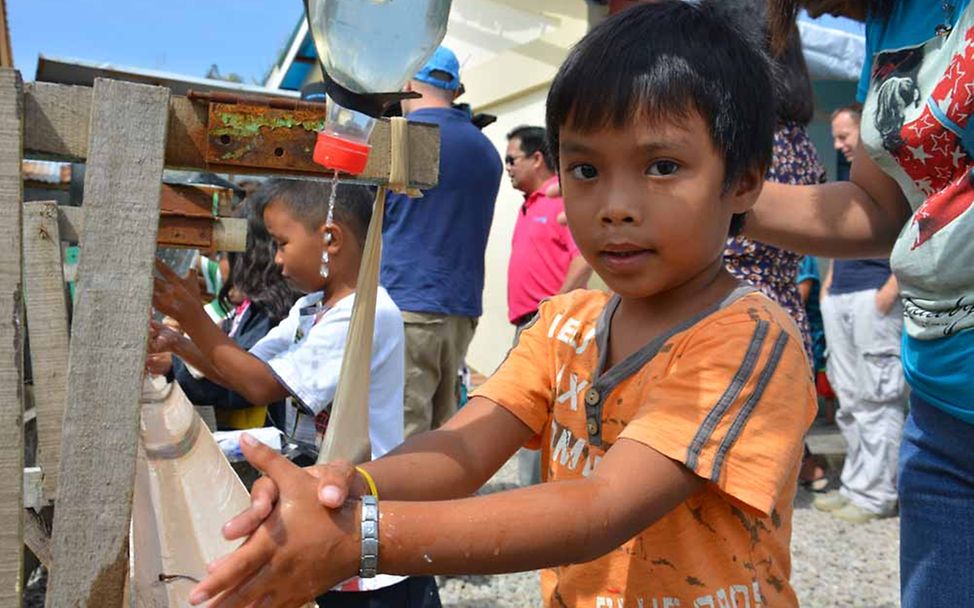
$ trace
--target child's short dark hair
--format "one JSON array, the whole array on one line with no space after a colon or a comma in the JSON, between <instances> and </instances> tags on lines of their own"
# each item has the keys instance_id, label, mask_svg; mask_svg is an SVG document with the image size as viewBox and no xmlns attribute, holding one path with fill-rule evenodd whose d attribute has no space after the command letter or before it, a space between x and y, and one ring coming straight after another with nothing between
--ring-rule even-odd
<instances>
[{"instance_id":1,"label":"child's short dark hair","mask_svg":"<svg viewBox=\"0 0 974 608\"><path fill-rule=\"evenodd\" d=\"M775 124L775 108L768 58L706 1L692 3L679 0L664 0L634 6L600 23L575 46L554 79L548 95L546 117L549 148L557 166L561 127L567 124L582 131L605 127L622 128L636 117L682 119L696 110L707 124L714 145L725 161L724 188L728 189L749 170L765 171L770 164ZM744 214L738 214L731 223L731 235L738 233L743 224Z\"/></svg>"},{"instance_id":2,"label":"child's short dark hair","mask_svg":"<svg viewBox=\"0 0 974 608\"><path fill-rule=\"evenodd\" d=\"M310 232L316 230L326 222L328 202L332 187L331 182L326 181L283 179L272 179L264 183L265 194L258 212L262 215L267 206L273 202L277 201L285 205L293 217L304 225ZM338 183L334 211L335 221L351 229L360 244L364 244L371 219L374 195L368 186Z\"/></svg>"},{"instance_id":3,"label":"child's short dark hair","mask_svg":"<svg viewBox=\"0 0 974 608\"><path fill-rule=\"evenodd\" d=\"M554 172L555 168L554 163L549 152L545 129L537 126L522 125L510 131L507 135L507 140L518 139L520 143L520 147L523 152L529 156L534 154L540 152L548 169Z\"/></svg>"}]
</instances>

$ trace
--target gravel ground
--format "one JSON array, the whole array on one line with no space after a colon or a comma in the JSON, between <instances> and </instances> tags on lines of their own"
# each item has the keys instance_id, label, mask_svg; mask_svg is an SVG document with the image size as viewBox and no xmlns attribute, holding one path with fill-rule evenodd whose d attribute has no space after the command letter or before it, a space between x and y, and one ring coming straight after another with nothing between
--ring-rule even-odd
<instances>
[{"instance_id":1,"label":"gravel ground","mask_svg":"<svg viewBox=\"0 0 974 608\"><path fill-rule=\"evenodd\" d=\"M792 581L803 608L898 608L898 519L894 518L876 521L857 526L843 522L811 507L812 495L801 489L796 499L792 546L793 568ZM445 608L510 608L540 605L538 575L532 572L512 575L461 577L439 577L441 599ZM511 459L482 490L487 492L514 487L517 483L517 459Z\"/></svg>"}]
</instances>

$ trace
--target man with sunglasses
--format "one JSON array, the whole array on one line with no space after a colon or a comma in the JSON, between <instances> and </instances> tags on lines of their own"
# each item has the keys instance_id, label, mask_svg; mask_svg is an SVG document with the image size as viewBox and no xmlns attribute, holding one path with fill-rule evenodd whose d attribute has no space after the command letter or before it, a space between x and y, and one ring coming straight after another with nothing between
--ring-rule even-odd
<instances>
[{"instance_id":1,"label":"man with sunglasses","mask_svg":"<svg viewBox=\"0 0 974 608\"><path fill-rule=\"evenodd\" d=\"M553 163L547 152L544 127L520 126L509 133L505 165L513 187L526 195L519 212L514 230L508 276L508 294L509 320L519 329L533 318L541 301L553 295L585 287L591 274L591 269L580 255L568 228L556 220L564 209L563 198L547 196L548 190L558 182Z\"/></svg>"},{"instance_id":2,"label":"man with sunglasses","mask_svg":"<svg viewBox=\"0 0 974 608\"><path fill-rule=\"evenodd\" d=\"M508 275L508 294L509 320L519 331L535 317L541 301L553 295L585 287L591 274L591 269L580 254L567 226L556 221L564 209L563 198L548 196L547 192L558 180L551 157L547 152L545 128L522 125L507 134L508 144L505 159L505 168L514 188L525 194L525 200L518 213L513 236ZM540 482L540 452L522 448L519 452L519 480L523 486Z\"/></svg>"}]
</instances>

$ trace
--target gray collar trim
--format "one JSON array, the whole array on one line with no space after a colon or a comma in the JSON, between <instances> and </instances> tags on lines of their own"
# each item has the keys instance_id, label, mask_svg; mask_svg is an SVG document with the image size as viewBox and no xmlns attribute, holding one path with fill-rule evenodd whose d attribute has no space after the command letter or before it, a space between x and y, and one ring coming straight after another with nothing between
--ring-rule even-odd
<instances>
[{"instance_id":1,"label":"gray collar trim","mask_svg":"<svg viewBox=\"0 0 974 608\"><path fill-rule=\"evenodd\" d=\"M602 415L605 399L618 385L642 368L657 355L666 342L676 334L688 329L715 312L725 308L743 296L758 291L752 286L742 283L730 293L725 299L666 331L608 370L605 369L608 356L609 329L611 321L619 306L621 299L617 294L613 295L603 310L596 325L596 343L599 354L597 367L591 381L591 387L586 393L585 398L587 422L590 444L600 446L602 442Z\"/></svg>"}]
</instances>

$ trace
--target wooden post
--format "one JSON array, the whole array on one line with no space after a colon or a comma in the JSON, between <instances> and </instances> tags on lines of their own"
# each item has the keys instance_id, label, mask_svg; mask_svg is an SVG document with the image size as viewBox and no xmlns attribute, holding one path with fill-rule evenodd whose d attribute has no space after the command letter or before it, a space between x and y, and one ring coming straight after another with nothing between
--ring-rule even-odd
<instances>
[{"instance_id":1,"label":"wooden post","mask_svg":"<svg viewBox=\"0 0 974 608\"><path fill-rule=\"evenodd\" d=\"M128 541L138 436L139 407L151 301L153 262L158 224L160 192L168 119L169 91L165 88L98 79L93 88L84 194L85 222L68 368L68 397L64 420L62 455L52 541L53 569L47 596L47 607L77 607L119 608L123 604L128 558Z\"/></svg>"},{"instance_id":2,"label":"wooden post","mask_svg":"<svg viewBox=\"0 0 974 608\"><path fill-rule=\"evenodd\" d=\"M22 107L20 74L12 69L0 69L0 523L0 606L20 606L23 582L22 561L23 531L23 466L24 462L23 405L23 358L21 266L22 260L21 230L22 222L21 207L22 191L21 168L22 142Z\"/></svg>"},{"instance_id":3,"label":"wooden post","mask_svg":"<svg viewBox=\"0 0 974 608\"><path fill-rule=\"evenodd\" d=\"M37 413L38 453L37 461L43 472L44 497L51 502L55 499L61 450L61 431L67 394L67 376L69 345L68 313L62 267L58 209L56 202L37 202L24 204L24 274L26 310L30 337L30 347L34 392L34 403Z\"/></svg>"}]
</instances>

